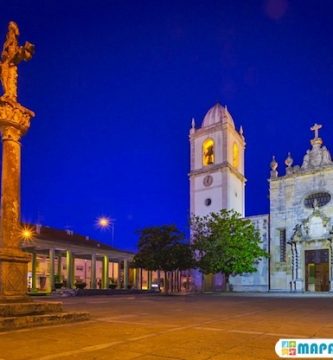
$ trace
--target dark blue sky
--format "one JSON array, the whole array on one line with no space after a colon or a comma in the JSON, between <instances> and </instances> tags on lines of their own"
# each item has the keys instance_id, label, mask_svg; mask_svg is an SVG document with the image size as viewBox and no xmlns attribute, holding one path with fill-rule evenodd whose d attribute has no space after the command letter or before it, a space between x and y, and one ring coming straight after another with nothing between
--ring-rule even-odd
<instances>
[{"instance_id":1,"label":"dark blue sky","mask_svg":"<svg viewBox=\"0 0 333 360\"><path fill-rule=\"evenodd\" d=\"M111 241L111 233L95 229L95 219L102 213L116 219L114 246L134 250L137 240L136 229L151 225L175 223L182 229L186 229L189 213L189 155L188 132L193 115L200 124L205 114L217 101L227 105L238 127L242 124L246 140L246 214L251 215L268 212L268 178L271 155L276 154L282 173L287 152L291 151L296 163L300 163L312 136L309 128L315 121L324 125L321 134L327 147L333 151L333 21L333 0L250 0L189 1L137 0L65 0L17 0L1 1L0 36L4 39L9 19L16 21L21 29L20 42L27 40L36 44L36 54L30 62L21 65L19 71L19 101L37 113L31 128L23 140L22 197L22 220L61 228L70 227L75 231L106 242Z\"/></svg>"}]
</instances>

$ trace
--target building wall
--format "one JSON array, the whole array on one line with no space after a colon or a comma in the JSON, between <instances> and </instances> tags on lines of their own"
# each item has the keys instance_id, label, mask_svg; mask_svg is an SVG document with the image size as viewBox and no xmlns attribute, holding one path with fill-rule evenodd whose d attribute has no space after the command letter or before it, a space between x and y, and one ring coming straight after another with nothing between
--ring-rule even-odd
<instances>
[{"instance_id":1,"label":"building wall","mask_svg":"<svg viewBox=\"0 0 333 360\"><path fill-rule=\"evenodd\" d=\"M333 186L333 167L323 167L321 169L288 175L270 180L270 184L271 244L270 250L271 252L271 290L278 290L289 291L292 278L292 259L291 246L287 244L286 257L286 262L280 262L280 229L286 229L286 236L287 242L291 240L296 225L300 224L312 214L313 209L304 207L304 198L311 193L323 191L331 193ZM333 217L333 206L332 199L328 204L319 209L331 220ZM300 263L304 267L303 258Z\"/></svg>"},{"instance_id":2,"label":"building wall","mask_svg":"<svg viewBox=\"0 0 333 360\"><path fill-rule=\"evenodd\" d=\"M202 173L192 177L193 185L193 190L192 188L193 195L192 197L193 201L192 205L193 213L198 216L202 216L207 215L212 212L218 212L221 208L221 204L223 204L224 186L226 180L224 175L222 171L215 171L208 174L213 177L213 184L209 187L204 186L204 179L207 175L207 172ZM212 202L208 207L205 203L206 199L211 199Z\"/></svg>"}]
</instances>

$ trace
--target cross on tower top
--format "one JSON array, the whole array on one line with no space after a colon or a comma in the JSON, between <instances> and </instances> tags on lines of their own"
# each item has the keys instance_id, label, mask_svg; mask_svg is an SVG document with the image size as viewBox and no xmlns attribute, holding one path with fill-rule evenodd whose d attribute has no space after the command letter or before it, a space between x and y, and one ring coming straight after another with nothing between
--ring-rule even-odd
<instances>
[{"instance_id":1,"label":"cross on tower top","mask_svg":"<svg viewBox=\"0 0 333 360\"><path fill-rule=\"evenodd\" d=\"M322 125L315 123L314 126L313 125L310 129L312 132L313 130L315 135L314 139L318 139L319 132L318 134L318 132L321 127L322 129Z\"/></svg>"}]
</instances>

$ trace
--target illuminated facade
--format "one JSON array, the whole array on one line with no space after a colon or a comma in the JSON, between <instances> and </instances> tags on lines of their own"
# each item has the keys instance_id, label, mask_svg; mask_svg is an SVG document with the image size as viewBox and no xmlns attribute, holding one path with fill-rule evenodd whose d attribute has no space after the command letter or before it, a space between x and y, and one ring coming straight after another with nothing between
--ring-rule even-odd
<instances>
[{"instance_id":1,"label":"illuminated facade","mask_svg":"<svg viewBox=\"0 0 333 360\"><path fill-rule=\"evenodd\" d=\"M319 136L321 125L315 124L311 129L314 133L314 137L311 141L312 148L305 153L302 165L293 166L293 160L289 152L285 161L286 169L284 175L278 176L278 164L274 157L271 163L270 190L270 214L248 217L260 233L263 248L270 254L270 260L265 259L259 262L256 272L230 278L230 282L235 291L333 291L333 204L332 200L333 178L333 164L330 153ZM190 204L191 214L202 216L224 209L233 209L244 216L244 187L245 183L244 168L244 157L245 141L242 130L236 131L232 117L226 107L217 104L207 112L200 128L196 128L194 120L190 132L191 160L190 185ZM196 290L218 290L223 288L223 276L218 274L213 276L204 275L194 270L192 282Z\"/></svg>"},{"instance_id":2,"label":"illuminated facade","mask_svg":"<svg viewBox=\"0 0 333 360\"><path fill-rule=\"evenodd\" d=\"M270 191L271 263L270 272L271 290L281 291L333 291L333 266L332 245L333 205L332 200L333 178L333 164L330 153L319 136L320 125L315 124L311 129L314 133L314 138L310 141L312 149L307 150L301 165L293 165L293 159L289 153L285 161L285 173L280 177L278 173L278 166L275 157L271 163Z\"/></svg>"}]
</instances>

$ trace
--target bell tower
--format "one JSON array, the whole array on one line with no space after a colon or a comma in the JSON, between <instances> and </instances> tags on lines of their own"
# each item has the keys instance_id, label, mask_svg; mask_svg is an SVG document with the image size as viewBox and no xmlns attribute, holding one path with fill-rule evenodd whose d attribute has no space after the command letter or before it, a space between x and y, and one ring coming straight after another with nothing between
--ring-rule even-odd
<instances>
[{"instance_id":1,"label":"bell tower","mask_svg":"<svg viewBox=\"0 0 333 360\"><path fill-rule=\"evenodd\" d=\"M245 198L244 189L246 180L244 176L244 157L245 141L241 127L239 133L235 128L234 122L227 108L217 103L207 113L200 128L196 128L194 118L192 121L192 125L189 136L190 139L191 169L189 176L190 180L190 207L191 215L204 216L212 212L217 212L223 209L233 209L238 212L243 216L245 215ZM204 275L197 270L193 270L192 274L194 286L198 290L210 291L215 290L222 289L223 285L223 278L221 274L211 275Z\"/></svg>"},{"instance_id":2,"label":"bell tower","mask_svg":"<svg viewBox=\"0 0 333 360\"><path fill-rule=\"evenodd\" d=\"M216 212L222 209L234 209L243 216L245 215L245 198L244 189L246 180L244 176L244 157L245 141L241 127L239 131L236 130L233 119L227 108L217 103L207 113L200 128L196 128L194 118L192 121L192 126L189 137L190 138L191 170L189 175L190 179L190 208L191 214L201 216L207 215L211 212Z\"/></svg>"}]
</instances>

